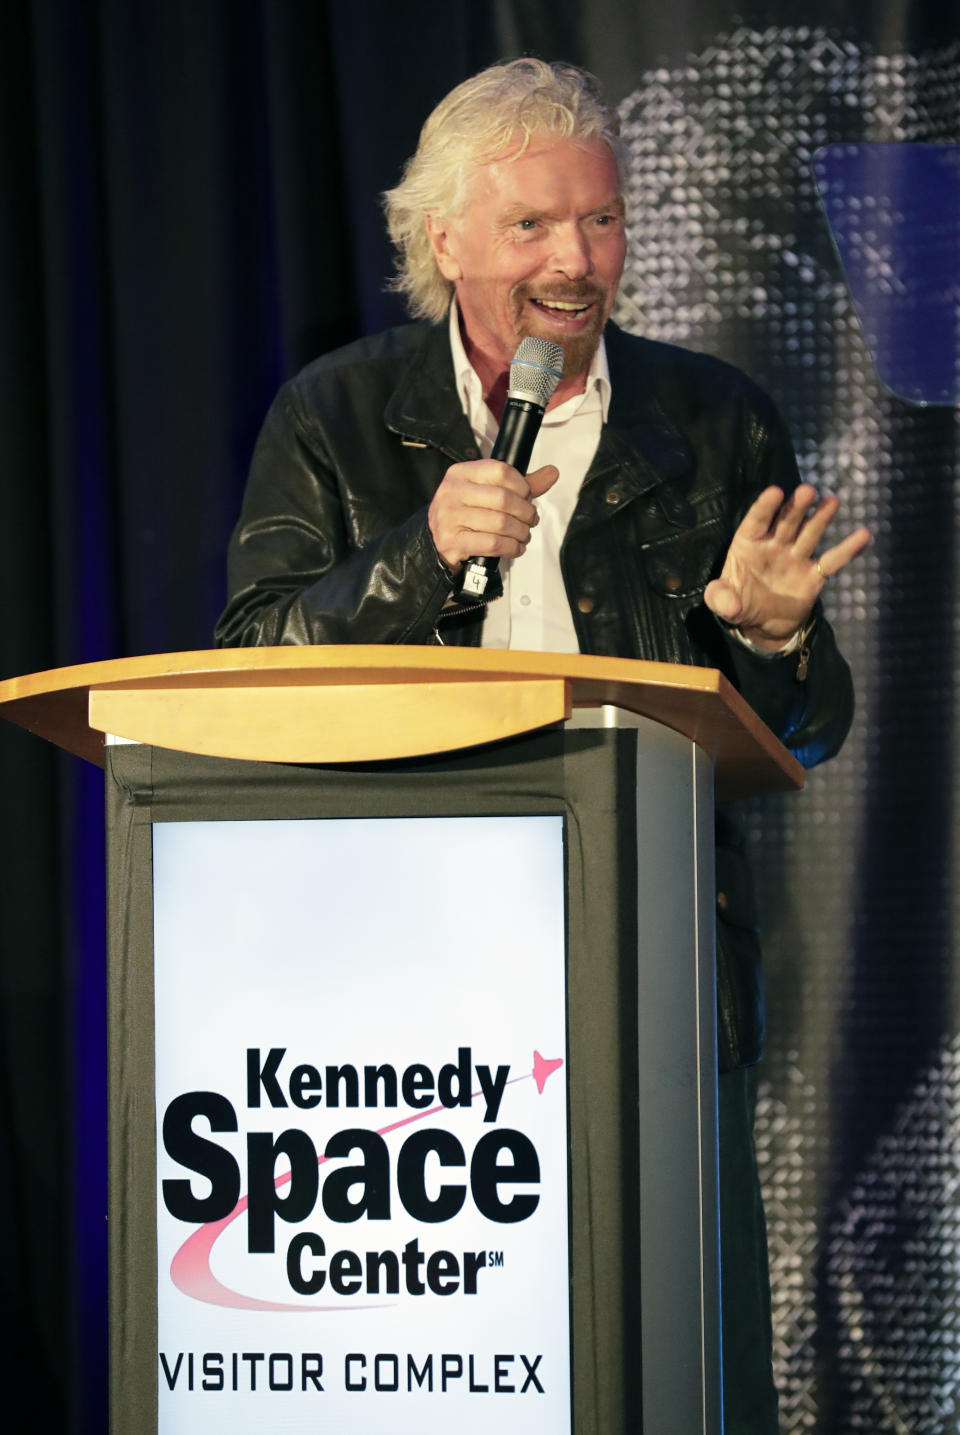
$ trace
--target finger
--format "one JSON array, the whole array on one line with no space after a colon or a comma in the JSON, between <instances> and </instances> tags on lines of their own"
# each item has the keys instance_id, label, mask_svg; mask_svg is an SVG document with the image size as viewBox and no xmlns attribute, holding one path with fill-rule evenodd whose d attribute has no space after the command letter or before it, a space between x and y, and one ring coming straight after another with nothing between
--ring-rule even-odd
<instances>
[{"instance_id":1,"label":"finger","mask_svg":"<svg viewBox=\"0 0 960 1435\"><path fill-rule=\"evenodd\" d=\"M738 535L751 541L759 541L766 537L783 502L783 491L776 487L770 487L763 491L748 509L737 530Z\"/></svg>"},{"instance_id":2,"label":"finger","mask_svg":"<svg viewBox=\"0 0 960 1435\"><path fill-rule=\"evenodd\" d=\"M529 529L525 539L506 534L495 534L481 530L462 529L457 537L458 562L477 557L491 557L516 558L523 554L526 550L529 539Z\"/></svg>"},{"instance_id":3,"label":"finger","mask_svg":"<svg viewBox=\"0 0 960 1435\"><path fill-rule=\"evenodd\" d=\"M559 470L553 465L546 465L531 473L526 476L526 482L532 497L537 498L549 490L556 482L559 476Z\"/></svg>"},{"instance_id":4,"label":"finger","mask_svg":"<svg viewBox=\"0 0 960 1435\"><path fill-rule=\"evenodd\" d=\"M531 516L528 520L499 510L479 507L463 508L448 526L461 534L465 532L482 533L494 538L505 537L525 543L529 542L531 530L540 521L536 511L531 509Z\"/></svg>"},{"instance_id":5,"label":"finger","mask_svg":"<svg viewBox=\"0 0 960 1435\"><path fill-rule=\"evenodd\" d=\"M455 485L474 484L512 492L526 498L530 493L529 481L513 467L499 460L489 459L481 459L468 461L452 465L445 475L443 482Z\"/></svg>"},{"instance_id":6,"label":"finger","mask_svg":"<svg viewBox=\"0 0 960 1435\"><path fill-rule=\"evenodd\" d=\"M822 553L818 561L818 567L821 574L825 579L833 577L872 542L872 533L868 528L861 526L848 535L843 541Z\"/></svg>"},{"instance_id":7,"label":"finger","mask_svg":"<svg viewBox=\"0 0 960 1435\"><path fill-rule=\"evenodd\" d=\"M810 511L817 499L817 492L811 484L801 482L783 504L777 517L775 529L778 540L791 545L796 541L801 529L810 519Z\"/></svg>"},{"instance_id":8,"label":"finger","mask_svg":"<svg viewBox=\"0 0 960 1435\"><path fill-rule=\"evenodd\" d=\"M728 623L735 623L741 618L743 611L742 599L736 589L728 582L722 579L709 582L704 591L704 600L709 609L719 618Z\"/></svg>"},{"instance_id":9,"label":"finger","mask_svg":"<svg viewBox=\"0 0 960 1435\"><path fill-rule=\"evenodd\" d=\"M537 511L525 486L522 493L500 485L482 481L471 475L448 475L434 496L430 507L435 513L442 514L447 522L463 523L465 513L482 511L503 512L529 525L537 522Z\"/></svg>"},{"instance_id":10,"label":"finger","mask_svg":"<svg viewBox=\"0 0 960 1435\"><path fill-rule=\"evenodd\" d=\"M533 527L539 523L539 515L532 501L550 489L559 477L559 470L553 465L546 465L524 478L507 465L498 462L482 470L475 464L461 466L468 472L455 475L447 489L442 484L435 498L439 505L450 504L452 512L460 507L474 509L502 511Z\"/></svg>"},{"instance_id":11,"label":"finger","mask_svg":"<svg viewBox=\"0 0 960 1435\"><path fill-rule=\"evenodd\" d=\"M537 510L530 498L513 492L507 489L477 483L466 485L451 505L451 511L491 514L502 514L533 527L539 520Z\"/></svg>"},{"instance_id":12,"label":"finger","mask_svg":"<svg viewBox=\"0 0 960 1435\"><path fill-rule=\"evenodd\" d=\"M827 529L839 510L840 500L835 495L829 494L823 497L815 509L809 513L798 534L795 547L799 556L810 558L822 540Z\"/></svg>"}]
</instances>

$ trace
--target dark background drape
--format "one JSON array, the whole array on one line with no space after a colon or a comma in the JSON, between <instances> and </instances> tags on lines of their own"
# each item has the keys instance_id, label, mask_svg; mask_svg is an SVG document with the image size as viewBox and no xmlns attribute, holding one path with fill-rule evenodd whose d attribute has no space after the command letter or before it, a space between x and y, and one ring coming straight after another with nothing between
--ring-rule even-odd
<instances>
[{"instance_id":1,"label":"dark background drape","mask_svg":"<svg viewBox=\"0 0 960 1435\"><path fill-rule=\"evenodd\" d=\"M748 829L761 880L770 982L770 1045L761 1080L758 1143L770 1218L778 1369L786 1430L825 1434L956 1431L960 1390L957 989L954 753L956 426L951 410L916 410L884 393L873 376L813 192L808 161L815 146L840 139L960 140L960 18L939 4L812 4L800 24L787 4L637 6L624 0L467 3L283 0L8 2L0 8L0 644L0 676L127 654L206 647L223 597L223 557L258 425L278 384L315 354L404 318L382 285L391 265L377 196L394 181L428 111L453 84L496 58L528 51L593 68L623 117L634 224L619 316L628 327L724 355L754 373L787 412L803 469L840 492L851 521L872 522L878 538L868 558L831 589L832 613L859 683L860 718L848 746L798 800L751 805ZM106 1429L104 943L101 778L13 729L0 734L0 1222L1 1391L26 1398L37 1427L94 1433Z\"/></svg>"}]
</instances>

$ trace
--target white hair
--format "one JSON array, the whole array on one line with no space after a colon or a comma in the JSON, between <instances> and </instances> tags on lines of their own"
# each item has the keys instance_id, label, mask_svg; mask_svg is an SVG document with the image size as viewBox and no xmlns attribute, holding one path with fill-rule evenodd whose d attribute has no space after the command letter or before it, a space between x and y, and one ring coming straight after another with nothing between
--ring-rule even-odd
<instances>
[{"instance_id":1,"label":"white hair","mask_svg":"<svg viewBox=\"0 0 960 1435\"><path fill-rule=\"evenodd\" d=\"M396 274L388 287L406 295L411 314L439 322L449 305L453 284L440 273L427 230L427 216L458 219L466 208L469 187L476 169L513 149L522 154L534 136L549 134L568 139L601 140L608 144L620 169L619 125L615 113L603 103L595 77L570 64L525 58L495 64L459 85L442 100L424 123L416 152L406 164L400 184L384 194L388 230L397 252Z\"/></svg>"}]
</instances>

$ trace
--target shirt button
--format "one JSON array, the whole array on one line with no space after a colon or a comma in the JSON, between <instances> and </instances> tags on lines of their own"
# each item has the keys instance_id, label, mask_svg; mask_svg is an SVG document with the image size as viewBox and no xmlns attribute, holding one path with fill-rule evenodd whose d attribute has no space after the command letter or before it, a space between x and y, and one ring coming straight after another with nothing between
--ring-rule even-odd
<instances>
[{"instance_id":1,"label":"shirt button","mask_svg":"<svg viewBox=\"0 0 960 1435\"><path fill-rule=\"evenodd\" d=\"M594 599L584 596L577 599L577 608L581 613L588 614L594 610Z\"/></svg>"},{"instance_id":2,"label":"shirt button","mask_svg":"<svg viewBox=\"0 0 960 1435\"><path fill-rule=\"evenodd\" d=\"M616 489L607 490L605 497L606 504L613 506L619 504L622 496L620 491Z\"/></svg>"},{"instance_id":3,"label":"shirt button","mask_svg":"<svg viewBox=\"0 0 960 1435\"><path fill-rule=\"evenodd\" d=\"M529 595L523 594L520 598L520 604L525 607L530 605L531 599Z\"/></svg>"}]
</instances>

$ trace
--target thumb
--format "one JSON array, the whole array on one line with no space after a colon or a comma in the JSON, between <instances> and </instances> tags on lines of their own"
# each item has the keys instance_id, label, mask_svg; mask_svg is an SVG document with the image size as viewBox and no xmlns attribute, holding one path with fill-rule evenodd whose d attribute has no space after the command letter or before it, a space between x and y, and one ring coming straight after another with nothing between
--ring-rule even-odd
<instances>
[{"instance_id":1,"label":"thumb","mask_svg":"<svg viewBox=\"0 0 960 1435\"><path fill-rule=\"evenodd\" d=\"M740 595L729 582L721 578L710 582L704 590L704 601L709 609L720 619L728 623L736 623L743 615L743 603Z\"/></svg>"},{"instance_id":2,"label":"thumb","mask_svg":"<svg viewBox=\"0 0 960 1435\"><path fill-rule=\"evenodd\" d=\"M526 481L532 498L538 498L552 487L559 477L559 470L553 465L548 464L531 473L526 475Z\"/></svg>"}]
</instances>

